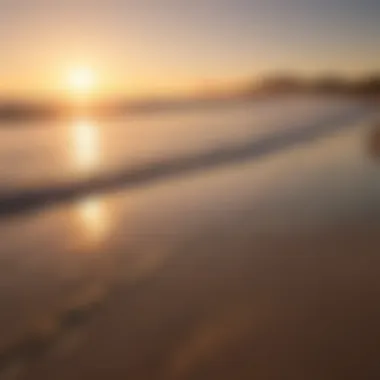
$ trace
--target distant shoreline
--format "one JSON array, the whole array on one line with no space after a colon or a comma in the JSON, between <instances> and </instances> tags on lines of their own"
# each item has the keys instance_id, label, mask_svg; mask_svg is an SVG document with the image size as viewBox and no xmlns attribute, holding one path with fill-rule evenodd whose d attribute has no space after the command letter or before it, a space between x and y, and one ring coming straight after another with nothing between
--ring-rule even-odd
<instances>
[{"instance_id":1,"label":"distant shoreline","mask_svg":"<svg viewBox=\"0 0 380 380\"><path fill-rule=\"evenodd\" d=\"M266 99L273 97L293 95L306 96L318 95L322 96L347 97L361 100L378 102L380 98L380 76L374 75L360 80L350 81L335 77L321 78L313 80L303 80L296 77L288 76L268 78L255 85L245 85L237 90L228 92L196 95L181 98L175 97L167 98L159 97L136 100L102 101L90 104L86 107L78 108L62 103L35 102L26 100L0 100L0 122L6 122L15 123L23 121L33 121L68 118L81 113L92 115L96 117L111 117L128 113L137 114L153 113L155 112L194 109L219 105L228 102L237 102Z\"/></svg>"}]
</instances>

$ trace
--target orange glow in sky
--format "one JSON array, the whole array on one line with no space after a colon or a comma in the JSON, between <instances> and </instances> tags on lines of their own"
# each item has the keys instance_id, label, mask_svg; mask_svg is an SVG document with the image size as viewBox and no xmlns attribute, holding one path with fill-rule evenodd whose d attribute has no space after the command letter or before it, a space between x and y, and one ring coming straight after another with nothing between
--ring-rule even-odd
<instances>
[{"instance_id":1,"label":"orange glow in sky","mask_svg":"<svg viewBox=\"0 0 380 380\"><path fill-rule=\"evenodd\" d=\"M81 99L108 98L183 93L209 87L208 83L237 83L253 80L274 73L294 73L308 76L336 73L351 77L378 71L380 60L377 47L380 36L380 2L373 0L298 1L294 0L273 0L263 1L231 0L184 1L172 0L79 1L7 0L0 2L0 38L1 54L0 69L0 97L25 97L49 99L69 99L79 103Z\"/></svg>"}]
</instances>

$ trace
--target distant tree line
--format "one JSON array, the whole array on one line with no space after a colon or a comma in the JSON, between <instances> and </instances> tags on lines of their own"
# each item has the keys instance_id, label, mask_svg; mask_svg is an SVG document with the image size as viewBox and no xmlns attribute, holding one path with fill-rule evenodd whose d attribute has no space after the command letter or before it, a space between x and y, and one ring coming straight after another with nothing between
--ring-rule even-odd
<instances>
[{"instance_id":1,"label":"distant tree line","mask_svg":"<svg viewBox=\"0 0 380 380\"><path fill-rule=\"evenodd\" d=\"M59 116L60 112L59 108L50 104L39 104L31 102L23 101L6 101L0 104L0 119L14 121L26 119L30 120L37 119L42 119L55 118Z\"/></svg>"},{"instance_id":2,"label":"distant tree line","mask_svg":"<svg viewBox=\"0 0 380 380\"><path fill-rule=\"evenodd\" d=\"M267 78L262 80L261 83L252 86L249 90L251 94L264 93L274 94L278 93L299 92L304 92L328 94L359 95L377 96L380 95L380 73L368 76L358 79L346 79L339 76L332 75L311 79L303 79L296 76L286 75Z\"/></svg>"},{"instance_id":3,"label":"distant tree line","mask_svg":"<svg viewBox=\"0 0 380 380\"><path fill-rule=\"evenodd\" d=\"M296 75L280 75L264 78L260 83L248 84L237 90L209 95L192 96L187 98L164 98L146 99L131 101L106 102L102 104L90 105L89 111L99 116L106 116L123 113L142 113L191 108L206 107L218 104L225 101L238 101L245 99L282 94L318 94L368 97L380 100L380 73L371 75L358 79L346 79L336 75L332 75L311 79L300 78ZM17 121L21 120L46 119L70 116L72 110L66 105L49 104L24 101L0 101L0 120Z\"/></svg>"}]
</instances>

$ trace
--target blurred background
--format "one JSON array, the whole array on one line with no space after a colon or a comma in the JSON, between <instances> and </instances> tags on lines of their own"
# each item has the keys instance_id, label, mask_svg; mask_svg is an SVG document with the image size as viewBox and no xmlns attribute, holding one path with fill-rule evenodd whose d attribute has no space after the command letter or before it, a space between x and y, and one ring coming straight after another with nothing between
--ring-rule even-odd
<instances>
[{"instance_id":1,"label":"blurred background","mask_svg":"<svg viewBox=\"0 0 380 380\"><path fill-rule=\"evenodd\" d=\"M251 379L374 379L380 376L377 344L380 338L379 318L380 178L380 53L380 3L374 0L264 0L126 0L90 1L0 0L0 380L27 379Z\"/></svg>"}]
</instances>

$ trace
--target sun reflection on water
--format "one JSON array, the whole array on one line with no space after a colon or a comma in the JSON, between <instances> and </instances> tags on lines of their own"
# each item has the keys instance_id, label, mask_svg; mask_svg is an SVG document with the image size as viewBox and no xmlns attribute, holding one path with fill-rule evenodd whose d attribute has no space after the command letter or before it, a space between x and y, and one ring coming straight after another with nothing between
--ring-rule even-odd
<instances>
[{"instance_id":1,"label":"sun reflection on water","mask_svg":"<svg viewBox=\"0 0 380 380\"><path fill-rule=\"evenodd\" d=\"M70 136L71 136L71 152L72 160L76 170L85 174L96 170L100 164L102 143L99 126L95 122L90 119L82 118L74 121L72 125ZM80 224L81 234L83 242L91 246L99 244L107 235L109 224L109 215L106 202L100 197L88 197L78 202L76 209L76 217Z\"/></svg>"},{"instance_id":2,"label":"sun reflection on water","mask_svg":"<svg viewBox=\"0 0 380 380\"><path fill-rule=\"evenodd\" d=\"M100 132L99 127L93 121L86 119L77 119L72 126L72 152L74 164L78 170L87 172L96 168L100 164L101 146Z\"/></svg>"},{"instance_id":3,"label":"sun reflection on water","mask_svg":"<svg viewBox=\"0 0 380 380\"><path fill-rule=\"evenodd\" d=\"M84 231L86 238L86 240L92 243L98 243L104 239L107 233L109 224L107 208L105 202L97 198L87 198L78 204L78 216L82 226L84 227Z\"/></svg>"}]
</instances>

